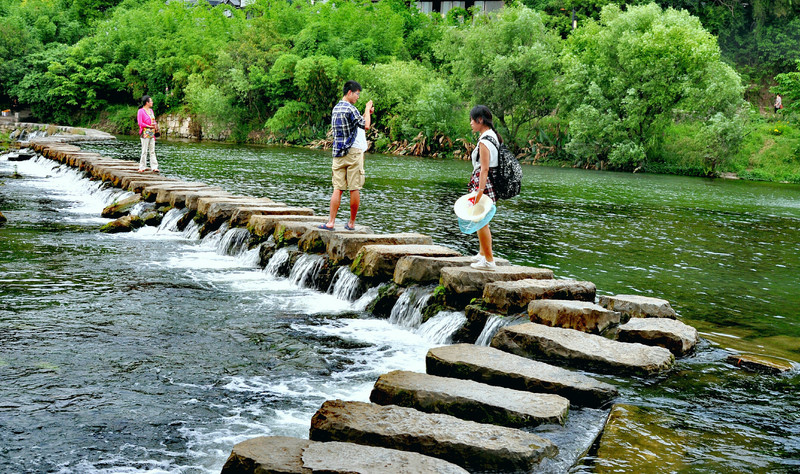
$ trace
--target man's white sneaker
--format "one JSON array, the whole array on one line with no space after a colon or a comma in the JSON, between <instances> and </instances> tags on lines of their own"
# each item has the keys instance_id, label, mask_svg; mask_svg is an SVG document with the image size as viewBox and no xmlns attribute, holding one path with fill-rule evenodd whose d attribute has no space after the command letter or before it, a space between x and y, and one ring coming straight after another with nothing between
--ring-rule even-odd
<instances>
[{"instance_id":1,"label":"man's white sneaker","mask_svg":"<svg viewBox=\"0 0 800 474\"><path fill-rule=\"evenodd\" d=\"M486 258L481 258L480 260L470 265L473 268L481 270L494 271L496 268L496 263L493 261L490 262L484 259Z\"/></svg>"},{"instance_id":2,"label":"man's white sneaker","mask_svg":"<svg viewBox=\"0 0 800 474\"><path fill-rule=\"evenodd\" d=\"M474 262L478 262L481 260L485 260L485 257L479 253L471 257L471 261Z\"/></svg>"}]
</instances>

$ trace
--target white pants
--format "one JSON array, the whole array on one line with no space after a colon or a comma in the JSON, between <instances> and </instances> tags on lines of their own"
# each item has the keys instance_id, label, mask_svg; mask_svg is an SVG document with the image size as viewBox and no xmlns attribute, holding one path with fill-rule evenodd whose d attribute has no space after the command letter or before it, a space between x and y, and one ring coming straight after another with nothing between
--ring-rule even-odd
<instances>
[{"instance_id":1,"label":"white pants","mask_svg":"<svg viewBox=\"0 0 800 474\"><path fill-rule=\"evenodd\" d=\"M143 170L147 169L147 156L149 151L150 163L153 170L158 170L158 163L155 152L155 138L140 138L142 148L140 160L139 165L139 170Z\"/></svg>"}]
</instances>

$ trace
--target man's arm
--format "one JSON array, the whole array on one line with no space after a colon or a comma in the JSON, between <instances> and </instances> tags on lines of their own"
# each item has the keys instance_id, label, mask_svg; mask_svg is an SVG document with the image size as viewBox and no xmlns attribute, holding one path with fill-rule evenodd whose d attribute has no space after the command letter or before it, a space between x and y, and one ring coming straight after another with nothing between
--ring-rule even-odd
<instances>
[{"instance_id":1,"label":"man's arm","mask_svg":"<svg viewBox=\"0 0 800 474\"><path fill-rule=\"evenodd\" d=\"M369 130L371 126L371 114L373 110L373 101L371 100L367 102L363 116L365 121L365 127L364 125L365 130Z\"/></svg>"}]
</instances>

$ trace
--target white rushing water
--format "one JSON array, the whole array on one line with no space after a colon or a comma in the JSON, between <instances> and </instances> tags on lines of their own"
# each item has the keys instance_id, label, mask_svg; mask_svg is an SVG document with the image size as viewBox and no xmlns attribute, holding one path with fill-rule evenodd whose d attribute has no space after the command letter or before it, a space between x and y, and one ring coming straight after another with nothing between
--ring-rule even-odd
<instances>
[{"instance_id":1,"label":"white rushing water","mask_svg":"<svg viewBox=\"0 0 800 474\"><path fill-rule=\"evenodd\" d=\"M422 322L422 311L426 305L433 293L433 288L410 287L404 291L392 309L389 320L393 324L409 328L418 328Z\"/></svg>"},{"instance_id":2,"label":"white rushing water","mask_svg":"<svg viewBox=\"0 0 800 474\"><path fill-rule=\"evenodd\" d=\"M527 319L520 317L515 317L511 316L507 317L493 315L488 318L482 331L475 343L477 345L488 346L494 336L500 328L517 324L520 324L529 321Z\"/></svg>"}]
</instances>

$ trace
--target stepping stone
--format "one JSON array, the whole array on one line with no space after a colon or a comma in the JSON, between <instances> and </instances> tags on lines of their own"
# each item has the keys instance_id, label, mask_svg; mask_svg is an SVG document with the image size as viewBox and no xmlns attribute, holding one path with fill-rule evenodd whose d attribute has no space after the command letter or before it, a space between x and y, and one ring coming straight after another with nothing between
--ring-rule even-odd
<instances>
[{"instance_id":1,"label":"stepping stone","mask_svg":"<svg viewBox=\"0 0 800 474\"><path fill-rule=\"evenodd\" d=\"M393 276L394 282L402 286L409 286L413 284L423 284L438 283L441 276L441 269L445 267L468 267L472 262L471 257L467 256L445 257L432 257L416 255L409 255L400 258L397 262ZM510 264L506 259L495 258L495 261L498 266L506 266Z\"/></svg>"},{"instance_id":2,"label":"stepping stone","mask_svg":"<svg viewBox=\"0 0 800 474\"><path fill-rule=\"evenodd\" d=\"M214 205L221 209L231 209L238 206L270 204L274 203L273 199L265 198L258 198L246 196L232 195L212 196L199 197L196 210L199 215L209 215L210 208Z\"/></svg>"},{"instance_id":3,"label":"stepping stone","mask_svg":"<svg viewBox=\"0 0 800 474\"><path fill-rule=\"evenodd\" d=\"M763 356L752 354L731 354L726 358L726 362L741 368L755 372L776 375L792 370L793 368L792 364L786 361L769 359Z\"/></svg>"},{"instance_id":4,"label":"stepping stone","mask_svg":"<svg viewBox=\"0 0 800 474\"><path fill-rule=\"evenodd\" d=\"M415 409L429 413L441 413L472 421L512 427L533 426L549 423L564 424L569 408L569 402L566 398L553 394L514 390L508 388L489 385L473 381L405 371L394 371L379 377L370 395L370 401L382 405L397 405Z\"/></svg>"},{"instance_id":5,"label":"stepping stone","mask_svg":"<svg viewBox=\"0 0 800 474\"><path fill-rule=\"evenodd\" d=\"M198 202L200 198L213 198L211 197L222 198L226 197L229 198L234 196L234 195L225 191L209 191L202 190L198 191L187 192L184 197L184 207L192 211L198 211Z\"/></svg>"},{"instance_id":6,"label":"stepping stone","mask_svg":"<svg viewBox=\"0 0 800 474\"><path fill-rule=\"evenodd\" d=\"M483 292L483 299L489 307L496 308L499 312L508 313L518 312L527 308L529 302L534 300L547 299L577 300L581 301L594 302L595 298L596 288L593 283L584 281L553 279L518 279L514 281L501 281L491 282L486 285Z\"/></svg>"},{"instance_id":7,"label":"stepping stone","mask_svg":"<svg viewBox=\"0 0 800 474\"><path fill-rule=\"evenodd\" d=\"M657 298L634 295L624 295L608 296L604 295L599 297L599 304L611 310L622 313L625 318L635 317L654 318L665 318L674 319L678 316L667 300Z\"/></svg>"},{"instance_id":8,"label":"stepping stone","mask_svg":"<svg viewBox=\"0 0 800 474\"><path fill-rule=\"evenodd\" d=\"M251 217L255 215L298 215L302 213L274 213L276 207L294 209L309 209L311 208L296 207L290 206L285 203L277 202L269 205L247 206L237 207L231 217L231 227L246 227ZM313 215L313 209L310 215Z\"/></svg>"},{"instance_id":9,"label":"stepping stone","mask_svg":"<svg viewBox=\"0 0 800 474\"><path fill-rule=\"evenodd\" d=\"M343 441L415 452L447 460L471 471L481 470L530 471L544 458L555 455L558 449L549 441L534 434L516 429L461 420L448 415L424 413L413 409L395 406L382 406L361 402L349 402L334 400L325 402L311 419L310 439L317 441Z\"/></svg>"},{"instance_id":10,"label":"stepping stone","mask_svg":"<svg viewBox=\"0 0 800 474\"><path fill-rule=\"evenodd\" d=\"M189 187L191 186L183 187L178 187L159 190L155 198L155 204L167 204L173 202L173 196L176 192L199 191L222 191L222 188L214 186L210 186L204 185L205 186Z\"/></svg>"},{"instance_id":11,"label":"stepping stone","mask_svg":"<svg viewBox=\"0 0 800 474\"><path fill-rule=\"evenodd\" d=\"M187 208L190 210L196 210L196 205L197 199L202 196L208 196L212 195L221 196L230 196L230 194L220 189L208 188L202 188L204 189L188 190L176 190L171 193L170 200L170 205L175 208ZM195 207L191 209L187 204L187 201Z\"/></svg>"},{"instance_id":12,"label":"stepping stone","mask_svg":"<svg viewBox=\"0 0 800 474\"><path fill-rule=\"evenodd\" d=\"M636 343L628 343L615 341L599 336L570 329L556 328L534 323L526 323L517 325L501 328L491 342L491 346L518 355L531 358L551 360L580 367L585 367L605 373L618 374L652 375L670 369L674 362L674 357L670 351L661 347L654 347Z\"/></svg>"},{"instance_id":13,"label":"stepping stone","mask_svg":"<svg viewBox=\"0 0 800 474\"><path fill-rule=\"evenodd\" d=\"M367 234L372 232L369 227L356 224L355 229L351 231L345 229L343 224L335 225L333 230L329 230L319 229L319 226L327 219L323 216L318 216L315 220L310 222L304 221L290 221L280 222L275 228L273 233L275 242L281 245L297 244L300 251L306 253L325 253L327 248L327 244L334 235L340 234Z\"/></svg>"},{"instance_id":14,"label":"stepping stone","mask_svg":"<svg viewBox=\"0 0 800 474\"><path fill-rule=\"evenodd\" d=\"M157 183L173 183L178 180L171 178L166 178L159 175L152 175L152 177L142 177L136 180L131 180L128 185L127 188L129 191L140 194L146 186L151 185Z\"/></svg>"},{"instance_id":15,"label":"stepping stone","mask_svg":"<svg viewBox=\"0 0 800 474\"><path fill-rule=\"evenodd\" d=\"M234 213L242 207L261 207L264 213L268 212L277 215L291 215L302 214L313 215L313 211L311 208L299 207L291 207L281 203L269 203L255 204L245 203L215 202L210 206L206 215L207 221L213 224L231 219ZM267 206L271 206L270 210Z\"/></svg>"},{"instance_id":16,"label":"stepping stone","mask_svg":"<svg viewBox=\"0 0 800 474\"><path fill-rule=\"evenodd\" d=\"M123 216L129 213L132 208L141 201L141 196L137 194L133 195L121 200L104 208L101 214L101 217L115 219Z\"/></svg>"},{"instance_id":17,"label":"stepping stone","mask_svg":"<svg viewBox=\"0 0 800 474\"><path fill-rule=\"evenodd\" d=\"M620 321L620 313L608 310L596 304L586 301L552 300L533 300L528 305L528 315L531 322L542 324L549 326L573 329L585 332L599 334L609 327L619 325ZM644 342L642 341L628 341L632 342Z\"/></svg>"},{"instance_id":18,"label":"stepping stone","mask_svg":"<svg viewBox=\"0 0 800 474\"><path fill-rule=\"evenodd\" d=\"M389 279L393 277L398 260L409 255L432 257L459 257L460 253L447 247L439 245L366 245L361 248L351 268L356 275L370 278Z\"/></svg>"},{"instance_id":19,"label":"stepping stone","mask_svg":"<svg viewBox=\"0 0 800 474\"><path fill-rule=\"evenodd\" d=\"M334 264L339 264L352 262L356 257L361 248L365 245L397 245L401 244L416 245L433 245L431 237L426 235L416 233L372 234L341 233L337 232L332 234L327 245L327 254Z\"/></svg>"},{"instance_id":20,"label":"stepping stone","mask_svg":"<svg viewBox=\"0 0 800 474\"><path fill-rule=\"evenodd\" d=\"M430 374L477 381L485 384L532 392L553 393L569 399L571 403L579 406L600 407L618 395L617 389L613 386L582 374L499 350L495 348L468 344L458 344L430 349L426 356L426 372Z\"/></svg>"},{"instance_id":21,"label":"stepping stone","mask_svg":"<svg viewBox=\"0 0 800 474\"><path fill-rule=\"evenodd\" d=\"M272 215L252 215L247 224L247 228L251 233L260 238L266 238L273 234L276 226L282 222L316 222L318 226L325 219L317 216L299 215L282 215L278 216Z\"/></svg>"},{"instance_id":22,"label":"stepping stone","mask_svg":"<svg viewBox=\"0 0 800 474\"><path fill-rule=\"evenodd\" d=\"M194 182L178 181L176 182L148 185L143 189L142 194L143 199L151 202L155 200L157 194L161 191L179 189L203 189L208 187L205 183L199 182Z\"/></svg>"},{"instance_id":23,"label":"stepping stone","mask_svg":"<svg viewBox=\"0 0 800 474\"><path fill-rule=\"evenodd\" d=\"M659 318L631 318L629 322L619 327L618 340L622 342L636 342L648 345L654 345L666 348L676 356L682 356L691 352L699 341L698 331L693 327L685 324L675 319Z\"/></svg>"},{"instance_id":24,"label":"stepping stone","mask_svg":"<svg viewBox=\"0 0 800 474\"><path fill-rule=\"evenodd\" d=\"M447 291L448 304L461 308L473 298L481 297L484 292L484 287L489 283L499 281L510 281L528 279L553 279L553 270L523 266L509 265L507 266L499 266L493 271L487 271L475 269L469 266L461 267L445 267L441 269L441 283Z\"/></svg>"},{"instance_id":25,"label":"stepping stone","mask_svg":"<svg viewBox=\"0 0 800 474\"><path fill-rule=\"evenodd\" d=\"M315 472L350 474L359 473L391 474L402 473L411 474L433 472L444 474L466 474L468 471L446 461L416 453L342 442L318 442L304 439L284 437L258 437L236 444L231 453L220 474L256 474L279 473L304 474Z\"/></svg>"}]
</instances>

